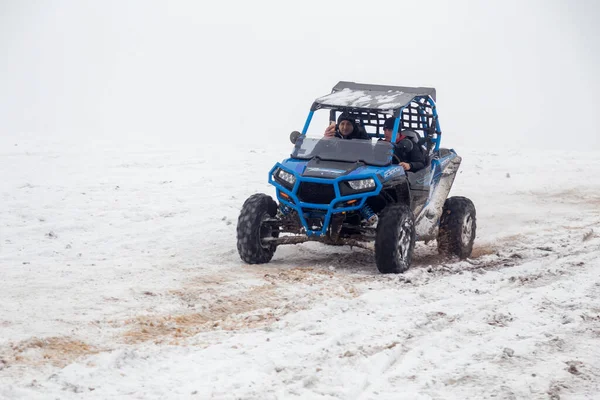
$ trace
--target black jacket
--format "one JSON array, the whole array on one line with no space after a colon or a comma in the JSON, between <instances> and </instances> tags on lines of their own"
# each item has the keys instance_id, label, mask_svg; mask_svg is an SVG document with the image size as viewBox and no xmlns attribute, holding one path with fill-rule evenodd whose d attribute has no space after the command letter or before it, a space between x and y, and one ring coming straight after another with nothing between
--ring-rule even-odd
<instances>
[{"instance_id":1,"label":"black jacket","mask_svg":"<svg viewBox=\"0 0 600 400\"><path fill-rule=\"evenodd\" d=\"M406 152L402 147L395 146L394 150L394 154L399 158L401 162L406 162L410 164L410 172L416 172L424 168L426 162L426 158L424 153L419 145L413 142L412 150ZM397 164L400 162L394 156L393 159L393 164Z\"/></svg>"}]
</instances>

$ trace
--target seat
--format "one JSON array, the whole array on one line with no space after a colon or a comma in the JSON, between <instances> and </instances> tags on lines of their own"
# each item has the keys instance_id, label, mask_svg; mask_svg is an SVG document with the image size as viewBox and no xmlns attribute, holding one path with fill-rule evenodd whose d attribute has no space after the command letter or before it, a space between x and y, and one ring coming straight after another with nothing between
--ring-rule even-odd
<instances>
[{"instance_id":1,"label":"seat","mask_svg":"<svg viewBox=\"0 0 600 400\"><path fill-rule=\"evenodd\" d=\"M412 139L410 140L417 144L420 144L421 138L418 132L417 132L413 130L402 130L404 131L400 131L400 134Z\"/></svg>"},{"instance_id":2,"label":"seat","mask_svg":"<svg viewBox=\"0 0 600 400\"><path fill-rule=\"evenodd\" d=\"M403 135L410 139L414 143L420 147L421 151L425 156L426 160L426 165L430 165L429 164L431 157L431 150L427 144L428 141L427 138L422 138L419 133L413 130L408 129L400 132Z\"/></svg>"}]
</instances>

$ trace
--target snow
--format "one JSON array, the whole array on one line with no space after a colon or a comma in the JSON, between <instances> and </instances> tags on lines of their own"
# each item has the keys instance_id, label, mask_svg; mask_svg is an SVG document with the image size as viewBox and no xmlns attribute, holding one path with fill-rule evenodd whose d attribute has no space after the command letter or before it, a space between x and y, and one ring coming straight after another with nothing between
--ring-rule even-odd
<instances>
[{"instance_id":1,"label":"snow","mask_svg":"<svg viewBox=\"0 0 600 400\"><path fill-rule=\"evenodd\" d=\"M271 264L247 266L236 255L235 222L244 199L256 192L272 193L266 175L274 163L288 156L292 146L285 135L266 146L241 142L227 149L233 167L223 168L223 150L217 142L196 146L176 141L167 146L123 140L116 146L107 141L90 144L53 138L3 142L0 166L7 173L0 182L0 270L3 282L0 298L0 399L80 398L229 398L262 399L289 398L332 399L594 398L600 390L600 273L600 154L596 152L544 152L492 149L456 149L464 159L450 194L470 197L476 205L478 230L473 257L465 261L440 259L433 243L417 245L414 266L403 275L379 275L369 250L326 246L316 243L279 247Z\"/></svg>"},{"instance_id":2,"label":"snow","mask_svg":"<svg viewBox=\"0 0 600 400\"><path fill-rule=\"evenodd\" d=\"M403 93L402 91L396 91L390 94L371 95L364 91L345 88L339 91L321 97L315 100L320 104L369 108L374 108L382 110L392 110L406 105L415 96Z\"/></svg>"}]
</instances>

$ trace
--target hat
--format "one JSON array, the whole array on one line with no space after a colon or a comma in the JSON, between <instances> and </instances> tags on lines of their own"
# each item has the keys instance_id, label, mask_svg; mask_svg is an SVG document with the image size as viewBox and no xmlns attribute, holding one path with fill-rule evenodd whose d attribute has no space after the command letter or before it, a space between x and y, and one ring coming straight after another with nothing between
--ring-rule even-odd
<instances>
[{"instance_id":1,"label":"hat","mask_svg":"<svg viewBox=\"0 0 600 400\"><path fill-rule=\"evenodd\" d=\"M339 124L341 121L346 120L352 123L353 127L355 125L355 121L348 113L344 112L338 117L337 123Z\"/></svg>"},{"instance_id":2,"label":"hat","mask_svg":"<svg viewBox=\"0 0 600 400\"><path fill-rule=\"evenodd\" d=\"M347 136L354 134L357 132L357 125L355 119L351 117L348 113L344 112L338 117L338 122L337 120L338 125L343 121L349 121L352 126L352 132L350 132Z\"/></svg>"},{"instance_id":3,"label":"hat","mask_svg":"<svg viewBox=\"0 0 600 400\"><path fill-rule=\"evenodd\" d=\"M395 118L394 117L390 117L385 120L383 127L385 129L389 129L393 130L395 122Z\"/></svg>"}]
</instances>

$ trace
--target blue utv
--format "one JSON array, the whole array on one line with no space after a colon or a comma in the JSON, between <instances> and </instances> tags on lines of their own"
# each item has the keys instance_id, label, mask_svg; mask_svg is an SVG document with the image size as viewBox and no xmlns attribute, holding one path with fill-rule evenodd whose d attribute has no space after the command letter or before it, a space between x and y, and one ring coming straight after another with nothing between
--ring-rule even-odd
<instances>
[{"instance_id":1,"label":"blue utv","mask_svg":"<svg viewBox=\"0 0 600 400\"><path fill-rule=\"evenodd\" d=\"M250 265L270 262L278 245L317 241L330 245L347 245L374 249L376 266L381 273L402 273L410 267L416 240L425 241L436 239L439 252L446 255L455 255L462 259L471 255L476 232L476 214L474 204L465 197L447 197L462 159L453 149L440 148L441 132L435 100L436 89L362 84L341 81L330 93L315 100L301 133L296 131L289 135L294 147L290 157L275 165L269 173L269 181L276 189L277 201L262 193L251 195L243 204L237 226L237 249L242 260ZM339 114L348 113L355 123L371 140L306 137L314 113L320 110L329 110L329 121L336 121ZM406 148L420 146L426 157L426 167L413 173L402 168L394 152L395 146ZM390 117L395 118L391 141L383 141L383 122ZM394 145L399 134L406 137Z\"/></svg>"}]
</instances>

